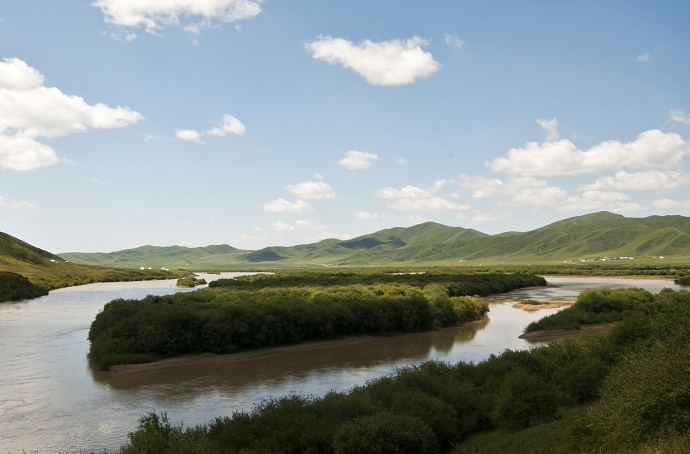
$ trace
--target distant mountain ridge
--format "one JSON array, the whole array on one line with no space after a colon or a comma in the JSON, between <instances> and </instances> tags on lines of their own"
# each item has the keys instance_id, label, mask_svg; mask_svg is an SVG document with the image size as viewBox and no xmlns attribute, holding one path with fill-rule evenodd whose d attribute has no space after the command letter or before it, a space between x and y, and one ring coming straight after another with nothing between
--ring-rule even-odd
<instances>
[{"instance_id":1,"label":"distant mountain ridge","mask_svg":"<svg viewBox=\"0 0 690 454\"><path fill-rule=\"evenodd\" d=\"M690 218L678 215L631 218L608 212L599 212L562 220L528 232L508 232L490 235L474 230L428 222L406 228L398 227L386 229L348 240L328 239L319 242L288 247L273 246L253 251L241 250L228 245L217 245L198 248L188 248L180 246L161 247L149 246L108 253L69 253L59 254L62 258L79 263L131 267L169 267L193 269L219 269L246 266L280 266L347 265L356 266L393 264L449 264L466 261L562 261L606 256L615 257L690 256Z\"/></svg>"}]
</instances>

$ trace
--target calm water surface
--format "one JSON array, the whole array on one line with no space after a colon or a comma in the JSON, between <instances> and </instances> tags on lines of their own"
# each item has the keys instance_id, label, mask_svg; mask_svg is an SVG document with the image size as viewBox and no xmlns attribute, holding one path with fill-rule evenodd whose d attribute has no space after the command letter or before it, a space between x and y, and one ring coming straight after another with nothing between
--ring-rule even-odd
<instances>
[{"instance_id":1,"label":"calm water surface","mask_svg":"<svg viewBox=\"0 0 690 454\"><path fill-rule=\"evenodd\" d=\"M90 324L105 304L115 298L141 298L149 294L162 295L190 290L175 288L175 281L94 284L53 291L47 296L28 301L0 304L0 453L39 451L116 449L127 441L127 433L136 427L139 417L151 411L166 411L174 423L197 424L240 410L249 410L262 399L294 393L320 396L333 389L344 390L393 371L398 367L417 364L433 357L447 362L478 361L502 350L527 348L530 344L517 338L528 323L558 310L550 309L529 313L513 308L511 304L522 298L573 298L587 288L637 286L656 292L665 287L678 288L671 281L604 278L558 278L546 278L553 287L518 290L491 298L490 319L432 332L376 338L357 344L327 347L308 351L285 352L280 355L231 363L201 365L123 375L104 373L90 366L86 358L88 347L87 335ZM208 281L222 276L201 275ZM223 273L223 277L242 273Z\"/></svg>"}]
</instances>

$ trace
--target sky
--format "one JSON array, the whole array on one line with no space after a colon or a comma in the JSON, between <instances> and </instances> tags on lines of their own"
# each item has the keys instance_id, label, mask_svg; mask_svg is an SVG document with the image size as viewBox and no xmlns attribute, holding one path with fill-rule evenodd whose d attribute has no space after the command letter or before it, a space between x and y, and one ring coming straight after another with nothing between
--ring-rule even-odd
<instances>
[{"instance_id":1,"label":"sky","mask_svg":"<svg viewBox=\"0 0 690 454\"><path fill-rule=\"evenodd\" d=\"M676 214L690 216L690 2L684 1L421 0L328 2L300 0L4 0L0 4L0 230L51 252L107 252L140 246L229 244L244 249L308 243L328 238L347 239L387 228L431 221L493 233L531 230L564 218L604 210L635 217Z\"/></svg>"}]
</instances>

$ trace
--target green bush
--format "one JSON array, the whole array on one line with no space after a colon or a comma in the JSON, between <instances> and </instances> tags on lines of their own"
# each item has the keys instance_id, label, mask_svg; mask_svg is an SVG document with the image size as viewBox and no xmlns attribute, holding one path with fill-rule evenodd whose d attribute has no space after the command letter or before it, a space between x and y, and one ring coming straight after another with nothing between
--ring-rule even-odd
<instances>
[{"instance_id":1,"label":"green bush","mask_svg":"<svg viewBox=\"0 0 690 454\"><path fill-rule=\"evenodd\" d=\"M342 425L334 438L333 445L335 454L418 454L423 453L432 454L438 452L439 448L433 432L421 419L405 414L396 414L388 412L380 412L373 415L355 419Z\"/></svg>"}]
</instances>

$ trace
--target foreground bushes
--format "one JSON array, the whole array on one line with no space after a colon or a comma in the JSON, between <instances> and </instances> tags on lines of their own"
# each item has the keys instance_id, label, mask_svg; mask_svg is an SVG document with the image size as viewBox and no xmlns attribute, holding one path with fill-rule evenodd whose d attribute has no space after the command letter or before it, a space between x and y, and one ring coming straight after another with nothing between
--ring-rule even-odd
<instances>
[{"instance_id":1,"label":"foreground bushes","mask_svg":"<svg viewBox=\"0 0 690 454\"><path fill-rule=\"evenodd\" d=\"M198 352L231 353L243 349L258 348L352 334L388 332L413 332L451 325L480 318L488 312L488 304L479 297L457 295L464 283L464 276L456 276L461 284L444 281L423 286L395 283L365 285L361 284L287 287L265 285L255 289L212 288L166 296L150 296L140 300L116 300L106 305L93 322L89 333L90 355L103 368L116 364L147 362L166 357ZM490 288L539 283L544 279L533 276L517 276L489 276L484 291ZM259 278L263 282L271 278Z\"/></svg>"},{"instance_id":2,"label":"foreground bushes","mask_svg":"<svg viewBox=\"0 0 690 454\"><path fill-rule=\"evenodd\" d=\"M221 453L343 453L465 452L463 442L468 435L498 429L491 437L501 439L536 430L543 423L555 428L556 438L542 431L537 439L523 438L521 448L505 442L506 449L485 452L603 452L616 453L687 452L690 429L690 384L686 381L690 366L690 292L663 291L651 302L661 309L644 318L635 315L624 319L609 336L584 336L562 339L528 351L508 351L476 364L460 363L453 365L432 361L371 381L346 393L330 393L321 398L294 395L262 402L251 413L241 412L192 428L170 426L161 416L152 414L142 418L140 427L130 435L130 443L120 450L121 454L150 452L150 445L159 453L190 452ZM639 335L630 337L629 332L639 330ZM558 423L564 412L569 417ZM632 294L622 291L618 296Z\"/></svg>"}]
</instances>

